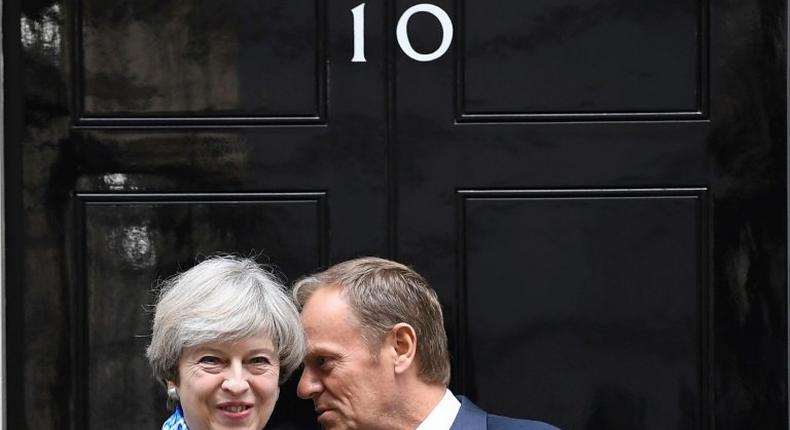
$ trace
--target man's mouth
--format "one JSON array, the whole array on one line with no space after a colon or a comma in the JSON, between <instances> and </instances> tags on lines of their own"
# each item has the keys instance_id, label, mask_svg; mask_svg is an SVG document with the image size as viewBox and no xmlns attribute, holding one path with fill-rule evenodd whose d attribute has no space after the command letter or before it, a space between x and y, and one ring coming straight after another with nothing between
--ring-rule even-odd
<instances>
[{"instance_id":1,"label":"man's mouth","mask_svg":"<svg viewBox=\"0 0 790 430\"><path fill-rule=\"evenodd\" d=\"M330 411L331 409L327 407L317 407L316 409L315 407L315 412L318 418L320 419L321 416L326 412Z\"/></svg>"}]
</instances>

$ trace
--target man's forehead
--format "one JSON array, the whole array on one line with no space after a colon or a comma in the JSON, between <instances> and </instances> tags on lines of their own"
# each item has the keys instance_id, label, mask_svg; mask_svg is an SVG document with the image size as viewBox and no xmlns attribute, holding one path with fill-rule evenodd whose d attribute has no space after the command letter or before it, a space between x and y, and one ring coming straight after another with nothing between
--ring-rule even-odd
<instances>
[{"instance_id":1,"label":"man's forehead","mask_svg":"<svg viewBox=\"0 0 790 430\"><path fill-rule=\"evenodd\" d=\"M347 303L341 292L342 291L339 287L331 285L322 286L313 291L304 303L302 310L303 315L307 311L314 313L323 312L329 312L347 307Z\"/></svg>"},{"instance_id":2,"label":"man's forehead","mask_svg":"<svg viewBox=\"0 0 790 430\"><path fill-rule=\"evenodd\" d=\"M341 288L334 286L327 286L317 289L307 300L302 309L301 315L305 329L332 326L336 329L346 326L349 328L357 328L359 323L348 303Z\"/></svg>"},{"instance_id":3,"label":"man's forehead","mask_svg":"<svg viewBox=\"0 0 790 430\"><path fill-rule=\"evenodd\" d=\"M353 313L342 293L341 289L330 287L324 287L312 294L305 304L302 310L302 320L307 337L308 351L308 356L337 355L343 355L358 349L367 351L362 336L360 323Z\"/></svg>"}]
</instances>

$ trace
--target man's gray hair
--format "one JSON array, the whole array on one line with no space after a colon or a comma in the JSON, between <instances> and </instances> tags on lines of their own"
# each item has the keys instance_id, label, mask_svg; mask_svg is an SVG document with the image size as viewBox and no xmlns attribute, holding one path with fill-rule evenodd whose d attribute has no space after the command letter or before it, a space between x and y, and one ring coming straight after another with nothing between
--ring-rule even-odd
<instances>
[{"instance_id":1,"label":"man's gray hair","mask_svg":"<svg viewBox=\"0 0 790 430\"><path fill-rule=\"evenodd\" d=\"M263 332L270 336L274 347L278 354L280 367L280 383L284 382L300 364L305 354L305 338L297 309L276 277L251 259L228 256L219 256L207 259L188 270L172 277L162 283L155 308L151 341L146 353L156 378L161 381L178 381L178 362L183 352L187 348L208 343L240 341Z\"/></svg>"},{"instance_id":2,"label":"man's gray hair","mask_svg":"<svg viewBox=\"0 0 790 430\"><path fill-rule=\"evenodd\" d=\"M301 309L316 290L326 287L338 287L361 326L363 338L375 358L387 333L398 323L407 323L414 328L417 338L417 360L420 380L427 383L448 385L450 378L450 365L448 348L441 307L436 293L418 273L403 264L376 257L364 257L337 264L324 271L303 278L295 284L292 292L294 299Z\"/></svg>"}]
</instances>

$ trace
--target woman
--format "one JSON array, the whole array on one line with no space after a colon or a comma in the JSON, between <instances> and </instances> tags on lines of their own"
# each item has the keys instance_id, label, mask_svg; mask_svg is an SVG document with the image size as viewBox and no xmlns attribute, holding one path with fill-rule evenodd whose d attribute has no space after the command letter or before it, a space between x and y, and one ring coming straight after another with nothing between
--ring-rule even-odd
<instances>
[{"instance_id":1,"label":"woman","mask_svg":"<svg viewBox=\"0 0 790 430\"><path fill-rule=\"evenodd\" d=\"M275 277L249 259L229 257L213 257L164 282L156 304L151 341L146 353L155 375L166 386L169 399L175 403L175 413L162 425L162 430L214 430L228 428L254 430L262 430L270 417L279 394L279 386L301 363L304 353L304 336L296 309Z\"/></svg>"}]
</instances>

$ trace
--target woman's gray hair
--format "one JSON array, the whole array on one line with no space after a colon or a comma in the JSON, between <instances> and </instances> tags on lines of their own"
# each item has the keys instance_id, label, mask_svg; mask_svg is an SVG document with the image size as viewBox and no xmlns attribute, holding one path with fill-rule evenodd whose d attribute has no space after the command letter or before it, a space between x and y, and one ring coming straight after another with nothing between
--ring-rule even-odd
<instances>
[{"instance_id":1,"label":"woman's gray hair","mask_svg":"<svg viewBox=\"0 0 790 430\"><path fill-rule=\"evenodd\" d=\"M188 270L172 277L162 283L155 308L151 341L146 352L155 377L164 383L168 381L178 382L178 362L183 351L187 348L213 342L233 342L254 336L262 331L269 335L279 356L280 370L280 383L284 382L301 363L305 353L305 339L298 311L275 276L250 259L227 256L217 256L205 260Z\"/></svg>"}]
</instances>

